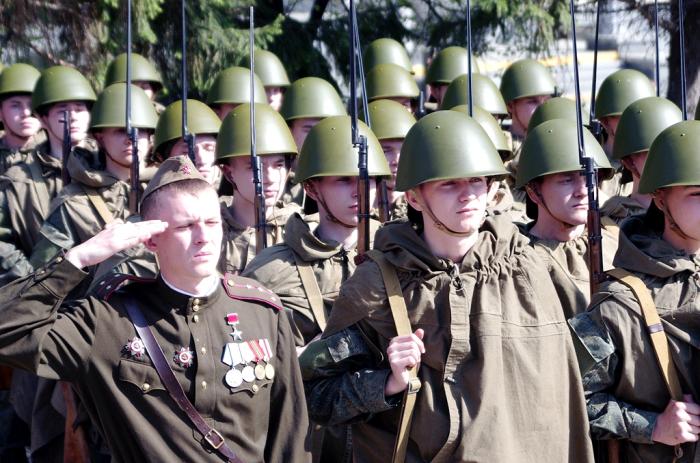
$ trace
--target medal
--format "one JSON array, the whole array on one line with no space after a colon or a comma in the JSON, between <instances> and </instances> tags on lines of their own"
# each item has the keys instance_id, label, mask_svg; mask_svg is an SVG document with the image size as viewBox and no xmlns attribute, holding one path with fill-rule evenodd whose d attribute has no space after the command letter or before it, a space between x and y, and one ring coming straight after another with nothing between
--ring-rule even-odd
<instances>
[{"instance_id":1,"label":"medal","mask_svg":"<svg viewBox=\"0 0 700 463\"><path fill-rule=\"evenodd\" d=\"M253 382L255 379L255 375L254 368L251 366L247 366L243 368L242 373L242 377L244 381L249 382Z\"/></svg>"},{"instance_id":2,"label":"medal","mask_svg":"<svg viewBox=\"0 0 700 463\"><path fill-rule=\"evenodd\" d=\"M242 331L238 329L238 324L239 326L240 321L239 317L237 313L230 313L226 315L226 321L228 325L233 327L233 332L229 334L234 338L235 341L242 341Z\"/></svg>"},{"instance_id":3,"label":"medal","mask_svg":"<svg viewBox=\"0 0 700 463\"><path fill-rule=\"evenodd\" d=\"M262 364L257 364L254 369L254 372L256 379L261 380L265 379L265 368Z\"/></svg>"},{"instance_id":4,"label":"medal","mask_svg":"<svg viewBox=\"0 0 700 463\"><path fill-rule=\"evenodd\" d=\"M255 356L249 342L244 342L239 344L240 351L243 362L242 363L246 364L255 360Z\"/></svg>"},{"instance_id":5,"label":"medal","mask_svg":"<svg viewBox=\"0 0 700 463\"><path fill-rule=\"evenodd\" d=\"M236 365L245 363L242 359L240 350L239 343L227 343L224 349L224 352L222 358L222 362L232 367Z\"/></svg>"},{"instance_id":6,"label":"medal","mask_svg":"<svg viewBox=\"0 0 700 463\"><path fill-rule=\"evenodd\" d=\"M239 387L243 381L243 377L240 371L232 367L225 376L225 381L228 386L232 388Z\"/></svg>"},{"instance_id":7,"label":"medal","mask_svg":"<svg viewBox=\"0 0 700 463\"><path fill-rule=\"evenodd\" d=\"M264 368L265 372L265 376L268 380L272 380L274 378L275 374L275 370L272 364L268 363Z\"/></svg>"},{"instance_id":8,"label":"medal","mask_svg":"<svg viewBox=\"0 0 700 463\"><path fill-rule=\"evenodd\" d=\"M174 357L174 362L179 365L185 368L191 367L193 363L194 353L186 347L182 347L180 350L175 352Z\"/></svg>"},{"instance_id":9,"label":"medal","mask_svg":"<svg viewBox=\"0 0 700 463\"><path fill-rule=\"evenodd\" d=\"M142 341L138 337L134 337L134 338L128 341L124 348L124 350L132 357L141 360L145 354L145 347Z\"/></svg>"}]
</instances>

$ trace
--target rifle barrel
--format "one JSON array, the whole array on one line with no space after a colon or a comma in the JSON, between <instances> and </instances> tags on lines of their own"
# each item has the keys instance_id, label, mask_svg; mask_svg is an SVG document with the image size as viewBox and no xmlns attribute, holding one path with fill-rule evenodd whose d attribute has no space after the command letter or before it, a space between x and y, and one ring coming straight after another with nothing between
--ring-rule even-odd
<instances>
[{"instance_id":1,"label":"rifle barrel","mask_svg":"<svg viewBox=\"0 0 700 463\"><path fill-rule=\"evenodd\" d=\"M686 76L685 49L685 30L684 25L685 15L684 0L678 0L679 29L680 49L680 67L681 89L681 97L683 116L683 120L688 120L687 101Z\"/></svg>"},{"instance_id":2,"label":"rifle barrel","mask_svg":"<svg viewBox=\"0 0 700 463\"><path fill-rule=\"evenodd\" d=\"M254 50L254 7L251 6L249 12L249 43L250 65L250 111L249 115L250 119L250 146L251 166L253 171L254 191L255 228L256 232L256 253L260 252L267 247L266 219L265 202L262 189L262 163L260 158L257 154L256 147L255 101L255 78L254 71L255 67Z\"/></svg>"},{"instance_id":3,"label":"rifle barrel","mask_svg":"<svg viewBox=\"0 0 700 463\"><path fill-rule=\"evenodd\" d=\"M468 58L468 76L467 81L468 95L468 108L469 116L472 117L473 115L473 108L472 69L472 45L471 22L471 4L470 0L467 0L466 13L467 44Z\"/></svg>"}]
</instances>

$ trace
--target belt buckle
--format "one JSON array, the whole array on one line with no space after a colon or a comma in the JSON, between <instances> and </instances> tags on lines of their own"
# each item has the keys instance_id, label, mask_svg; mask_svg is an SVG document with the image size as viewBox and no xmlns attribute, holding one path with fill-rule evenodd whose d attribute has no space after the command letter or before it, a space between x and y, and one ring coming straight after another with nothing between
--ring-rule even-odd
<instances>
[{"instance_id":1,"label":"belt buckle","mask_svg":"<svg viewBox=\"0 0 700 463\"><path fill-rule=\"evenodd\" d=\"M224 439L222 435L215 429L211 428L204 436L205 441L214 449L217 450L224 444ZM218 443L216 444L213 442L210 436L212 434L218 438Z\"/></svg>"}]
</instances>

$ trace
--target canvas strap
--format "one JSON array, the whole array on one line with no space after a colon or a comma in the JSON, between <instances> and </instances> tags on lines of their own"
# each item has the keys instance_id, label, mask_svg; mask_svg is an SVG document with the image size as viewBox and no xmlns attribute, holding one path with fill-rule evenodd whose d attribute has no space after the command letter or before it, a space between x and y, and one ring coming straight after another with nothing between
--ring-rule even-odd
<instances>
[{"instance_id":1,"label":"canvas strap","mask_svg":"<svg viewBox=\"0 0 700 463\"><path fill-rule=\"evenodd\" d=\"M105 225L111 223L114 219L112 214L109 210L104 200L95 189L88 187L84 186L82 187L90 202L96 210L103 221Z\"/></svg>"},{"instance_id":2,"label":"canvas strap","mask_svg":"<svg viewBox=\"0 0 700 463\"><path fill-rule=\"evenodd\" d=\"M294 257L297 269L300 276L301 282L314 317L321 331L325 330L327 323L327 319L324 306L323 299L320 289L312 268L309 263L300 258L297 254L293 252Z\"/></svg>"}]
</instances>

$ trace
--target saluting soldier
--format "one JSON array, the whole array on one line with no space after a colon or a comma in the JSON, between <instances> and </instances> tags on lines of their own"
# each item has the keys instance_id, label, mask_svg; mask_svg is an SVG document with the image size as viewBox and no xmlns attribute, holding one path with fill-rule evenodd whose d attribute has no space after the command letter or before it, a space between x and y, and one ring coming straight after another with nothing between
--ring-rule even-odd
<instances>
[{"instance_id":1,"label":"saluting soldier","mask_svg":"<svg viewBox=\"0 0 700 463\"><path fill-rule=\"evenodd\" d=\"M682 120L681 110L672 102L664 98L654 97L641 98L629 105L623 112L616 127L615 139L612 156L618 162L632 175L632 188L629 195L620 194L609 198L601 208L601 215L609 217L618 223L630 216L644 213L652 202L652 195L639 193L639 183L649 149L654 139L666 128Z\"/></svg>"},{"instance_id":2,"label":"saluting soldier","mask_svg":"<svg viewBox=\"0 0 700 463\"><path fill-rule=\"evenodd\" d=\"M141 88L152 102L158 115L162 114L165 109L164 106L155 100L157 95L163 89L163 82L160 74L153 64L140 54L135 53L131 53L131 83ZM116 57L109 65L106 72L105 81L105 88L115 83L123 83L127 81L127 53L122 53Z\"/></svg>"},{"instance_id":3,"label":"saluting soldier","mask_svg":"<svg viewBox=\"0 0 700 463\"><path fill-rule=\"evenodd\" d=\"M234 109L222 122L219 142L216 149L216 162L220 165L226 179L234 188L233 196L222 196L221 201L224 234L223 247L219 268L222 272L241 273L255 255L256 243L255 187L253 180L253 167L251 162L250 109L249 104L243 104ZM290 131L282 117L267 104L257 103L255 107L256 150L261 162L261 176L265 207L266 219L265 228L268 244L276 244L282 242L286 223L291 215L302 210L296 203L285 204L282 200L288 178L291 159L299 154Z\"/></svg>"},{"instance_id":4,"label":"saluting soldier","mask_svg":"<svg viewBox=\"0 0 700 463\"><path fill-rule=\"evenodd\" d=\"M0 176L11 166L25 161L28 152L34 149L38 143L45 141L45 134L37 135L41 128L41 123L32 112L31 97L35 85L40 76L40 72L32 66L24 63L18 63L4 69L0 74L0 122L3 126L4 132L0 137Z\"/></svg>"},{"instance_id":5,"label":"saluting soldier","mask_svg":"<svg viewBox=\"0 0 700 463\"><path fill-rule=\"evenodd\" d=\"M422 118L410 130L403 145L397 177L397 188L405 192L410 206L409 221L387 224L378 231L369 257L342 286L321 340L311 343L300 357L311 420L331 424L352 422L354 461L386 463L393 452L403 410L413 417L395 461L592 461L592 451L586 428L585 406L572 343L557 294L544 264L507 216L486 216L490 179L507 174L495 148L477 122L455 111L440 111Z\"/></svg>"},{"instance_id":6,"label":"saluting soldier","mask_svg":"<svg viewBox=\"0 0 700 463\"><path fill-rule=\"evenodd\" d=\"M275 111L279 111L283 103L285 96L285 91L291 84L284 66L278 57L273 53L269 51L260 49L255 49L254 53L255 75L259 77L265 89L265 94L267 98L267 102Z\"/></svg>"},{"instance_id":7,"label":"saluting soldier","mask_svg":"<svg viewBox=\"0 0 700 463\"><path fill-rule=\"evenodd\" d=\"M572 305L564 304L564 315L568 318L586 309L590 296L589 256L590 249L586 229L589 206L586 179L582 174L579 156L576 122L560 119L551 119L530 130L521 151L521 161L516 180L516 187L525 189L527 193L527 211L533 222L521 228L531 238L533 246L553 268L551 275L559 293L571 292L571 297L560 296L562 300L577 300L577 304ZM594 158L594 166L600 177L610 173L611 167L602 149L590 132L584 130L584 147L586 155ZM617 226L612 223L603 223L602 233L603 269L612 269L612 260L617 248Z\"/></svg>"},{"instance_id":8,"label":"saluting soldier","mask_svg":"<svg viewBox=\"0 0 700 463\"><path fill-rule=\"evenodd\" d=\"M687 121L675 124L661 132L651 145L639 185L639 193L652 195L652 203L645 214L630 217L622 223L619 248L614 260L615 270L599 289L589 309L569 321L577 341L592 437L604 440L617 440L619 449L618 462L690 462L698 460L697 446L700 424L698 365L698 256L700 252L700 179L697 156L700 143L700 121Z\"/></svg>"},{"instance_id":9,"label":"saluting soldier","mask_svg":"<svg viewBox=\"0 0 700 463\"><path fill-rule=\"evenodd\" d=\"M233 66L223 70L217 75L208 91L206 101L222 121L233 109L244 103L250 103L250 70L246 68L237 66ZM254 97L256 103L266 103L265 90L262 82L259 77L255 73L254 78L255 93Z\"/></svg>"},{"instance_id":10,"label":"saluting soldier","mask_svg":"<svg viewBox=\"0 0 700 463\"><path fill-rule=\"evenodd\" d=\"M278 294L291 320L298 352L302 352L307 343L320 337L341 285L354 271L358 233L357 152L351 143L351 125L349 116L337 116L324 119L311 130L298 159L297 180L303 184L309 196L318 203L319 213L304 220L299 214L292 215L285 227L284 242L263 251L247 266L243 275L254 279ZM347 426L336 426L324 431L317 426L311 436L311 446L314 462L349 462L351 450ZM365 124L359 123L360 134L368 138L368 172L371 177L389 176L390 172L377 139ZM370 241L379 223L372 221ZM401 104L395 103L403 113L409 114ZM370 205L375 188L370 188Z\"/></svg>"},{"instance_id":11,"label":"saluting soldier","mask_svg":"<svg viewBox=\"0 0 700 463\"><path fill-rule=\"evenodd\" d=\"M35 267L49 261L61 249L69 249L87 240L102 230L104 226L116 220L126 220L131 214L128 203L131 189L130 181L133 150L126 128L126 83L118 83L109 86L100 94L91 111L90 130L99 147L98 155L79 147L74 149L69 159L67 169L72 182L64 187L52 203L51 211L40 231L42 237L33 250L31 261ZM137 147L139 159L146 158L150 152L152 135L157 124L157 114L146 93L137 86L132 86L131 95L132 126L138 129Z\"/></svg>"},{"instance_id":12,"label":"saluting soldier","mask_svg":"<svg viewBox=\"0 0 700 463\"><path fill-rule=\"evenodd\" d=\"M0 361L47 377L72 381L95 424L108 443L115 461L308 461L304 446L307 416L292 334L277 297L254 281L230 275L220 276L216 273L222 236L220 210L215 191L186 157L174 157L164 162L144 193L142 209L145 222L111 225L90 240L59 255L39 271L0 290L0 307L4 315L0 324ZM83 270L113 254L143 241L158 257L161 271L155 280L132 282L124 276L104 285L99 295L64 303L64 299L87 275Z\"/></svg>"}]
</instances>

